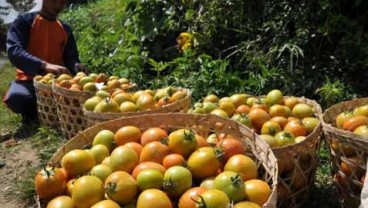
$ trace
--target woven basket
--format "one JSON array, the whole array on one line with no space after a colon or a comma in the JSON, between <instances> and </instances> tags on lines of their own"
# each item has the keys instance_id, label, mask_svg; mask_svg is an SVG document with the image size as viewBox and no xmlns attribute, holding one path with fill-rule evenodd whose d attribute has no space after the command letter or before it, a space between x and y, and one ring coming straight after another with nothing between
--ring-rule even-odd
<instances>
[{"instance_id":1,"label":"woven basket","mask_svg":"<svg viewBox=\"0 0 368 208\"><path fill-rule=\"evenodd\" d=\"M163 113L161 114L150 114L118 119L97 124L79 133L56 152L56 154L52 157L50 162L59 166L62 158L66 153L74 149L85 147L91 144L95 135L100 131L104 129L108 129L114 132L123 126L130 125L136 126L144 130L153 127L161 127L170 130L182 128L192 128L196 129L199 125L201 130L196 132L200 133L203 137L212 132L218 132L231 134L239 138L242 144L246 146L250 153L257 163L259 172L262 175L263 179L271 185L272 191L270 198L268 200L262 207L275 208L277 203L277 174L278 170L276 158L268 145L257 135L248 128L228 119L213 115L199 115L179 113ZM39 207L46 207L41 205L46 203L39 202Z\"/></svg>"},{"instance_id":2,"label":"woven basket","mask_svg":"<svg viewBox=\"0 0 368 208\"><path fill-rule=\"evenodd\" d=\"M74 136L80 131L84 130L87 126L86 121L83 114L83 103L90 97L94 95L94 92L77 91L69 90L65 88L60 87L54 84L53 89L55 101L57 104L57 114L60 121L61 129L63 134L66 139L72 138Z\"/></svg>"},{"instance_id":3,"label":"woven basket","mask_svg":"<svg viewBox=\"0 0 368 208\"><path fill-rule=\"evenodd\" d=\"M60 125L59 120L57 114L57 107L56 103L54 99L54 95L51 84L46 84L39 82L35 79L33 81L35 89L37 101L37 104L38 116L42 125L47 126L53 127L59 129Z\"/></svg>"},{"instance_id":4,"label":"woven basket","mask_svg":"<svg viewBox=\"0 0 368 208\"><path fill-rule=\"evenodd\" d=\"M314 182L316 169L319 159L319 150L322 133L322 125L320 121L319 123L313 132L308 135L304 141L295 144L282 147L271 148L279 162L278 191L278 207L301 207L309 198L309 191ZM322 110L319 104L314 101L300 96L298 99L300 103L304 103L313 107L315 117L319 118L322 114ZM288 96L284 96L284 98L288 98Z\"/></svg>"},{"instance_id":5,"label":"woven basket","mask_svg":"<svg viewBox=\"0 0 368 208\"><path fill-rule=\"evenodd\" d=\"M115 113L95 113L95 112L84 109L83 110L85 117L88 126L91 126L97 123L116 119L121 117L130 116L137 116L147 114L159 113L180 112L186 112L190 109L192 104L191 101L191 91L187 89L185 89L187 96L184 98L174 103L169 104L157 109L138 112Z\"/></svg>"},{"instance_id":6,"label":"woven basket","mask_svg":"<svg viewBox=\"0 0 368 208\"><path fill-rule=\"evenodd\" d=\"M351 111L356 107L368 104L368 98L360 98L344 102L334 105L326 110L321 118L324 132L326 137L326 142L329 146L332 163L332 172L334 179L334 181L338 188L339 199L342 205L351 208L360 206L360 195L363 185L360 178L365 174L368 152L368 139L356 134L337 128L335 119L338 114L345 111ZM346 170L345 163L352 172L350 175L345 174ZM352 161L351 157L356 157ZM344 163L343 168L340 164Z\"/></svg>"}]
</instances>

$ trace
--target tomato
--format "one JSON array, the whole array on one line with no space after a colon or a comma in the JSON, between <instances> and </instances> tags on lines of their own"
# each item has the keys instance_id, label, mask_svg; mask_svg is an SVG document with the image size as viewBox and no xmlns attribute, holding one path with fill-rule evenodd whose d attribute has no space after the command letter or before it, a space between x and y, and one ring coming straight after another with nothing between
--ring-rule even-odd
<instances>
[{"instance_id":1,"label":"tomato","mask_svg":"<svg viewBox=\"0 0 368 208\"><path fill-rule=\"evenodd\" d=\"M314 114L313 109L312 107L306 104L302 103L297 103L292 109L292 115L299 119L302 119L306 117L313 117Z\"/></svg>"},{"instance_id":2,"label":"tomato","mask_svg":"<svg viewBox=\"0 0 368 208\"><path fill-rule=\"evenodd\" d=\"M74 207L72 199L68 196L59 196L54 198L47 204L47 208L74 208Z\"/></svg>"},{"instance_id":3,"label":"tomato","mask_svg":"<svg viewBox=\"0 0 368 208\"><path fill-rule=\"evenodd\" d=\"M243 105L239 105L236 110L237 113L242 114L248 114L250 110L250 107L244 104Z\"/></svg>"},{"instance_id":4,"label":"tomato","mask_svg":"<svg viewBox=\"0 0 368 208\"><path fill-rule=\"evenodd\" d=\"M213 94L209 94L211 95L207 95L204 99L203 102L208 102L217 103L219 100L218 96Z\"/></svg>"},{"instance_id":5,"label":"tomato","mask_svg":"<svg viewBox=\"0 0 368 208\"><path fill-rule=\"evenodd\" d=\"M200 187L206 188L207 190L212 189L214 189L214 183L215 177L211 177L207 178L203 180L202 181L200 185Z\"/></svg>"},{"instance_id":6,"label":"tomato","mask_svg":"<svg viewBox=\"0 0 368 208\"><path fill-rule=\"evenodd\" d=\"M179 129L169 134L169 141L168 145L173 154L174 153L175 153L183 155L184 158L188 158L188 157L192 152L196 150L197 146L197 143L194 130L189 129Z\"/></svg>"},{"instance_id":7,"label":"tomato","mask_svg":"<svg viewBox=\"0 0 368 208\"><path fill-rule=\"evenodd\" d=\"M235 114L236 108L232 102L230 101L224 101L220 103L218 109L224 110L227 114L229 117L233 116L234 112Z\"/></svg>"},{"instance_id":8,"label":"tomato","mask_svg":"<svg viewBox=\"0 0 368 208\"><path fill-rule=\"evenodd\" d=\"M271 119L271 118L267 112L261 109L251 109L251 110L248 115L252 122L252 126L257 130L260 131L261 129L261 128L265 122Z\"/></svg>"},{"instance_id":9,"label":"tomato","mask_svg":"<svg viewBox=\"0 0 368 208\"><path fill-rule=\"evenodd\" d=\"M209 190L208 190L203 193L196 198L197 203L197 207L216 208L230 208L231 206L230 200L226 194L222 191L215 189L211 189Z\"/></svg>"},{"instance_id":10,"label":"tomato","mask_svg":"<svg viewBox=\"0 0 368 208\"><path fill-rule=\"evenodd\" d=\"M272 117L278 117L276 116L286 117L290 116L291 112L291 110L286 106L277 104L272 106L269 109L269 115Z\"/></svg>"},{"instance_id":11,"label":"tomato","mask_svg":"<svg viewBox=\"0 0 368 208\"><path fill-rule=\"evenodd\" d=\"M239 202L234 205L233 208L260 208L262 207L257 204L252 202L246 201L241 201L243 202Z\"/></svg>"},{"instance_id":12,"label":"tomato","mask_svg":"<svg viewBox=\"0 0 368 208\"><path fill-rule=\"evenodd\" d=\"M276 116L277 117L272 117L271 120L274 121L275 121L280 125L281 129L285 129L284 128L286 125L288 121L288 119L284 117Z\"/></svg>"},{"instance_id":13,"label":"tomato","mask_svg":"<svg viewBox=\"0 0 368 208\"><path fill-rule=\"evenodd\" d=\"M248 95L246 94L234 94L230 96L230 98L233 104L237 107L241 105L245 105L246 103L246 102Z\"/></svg>"},{"instance_id":14,"label":"tomato","mask_svg":"<svg viewBox=\"0 0 368 208\"><path fill-rule=\"evenodd\" d=\"M364 105L362 106L356 107L353 111L353 115L359 115L368 116L368 105Z\"/></svg>"},{"instance_id":15,"label":"tomato","mask_svg":"<svg viewBox=\"0 0 368 208\"><path fill-rule=\"evenodd\" d=\"M153 127L155 128L146 129L148 130L144 131L141 137L141 142L142 146L144 146L149 143L153 141L161 141L161 139L166 139L168 136L168 132L161 128Z\"/></svg>"},{"instance_id":16,"label":"tomato","mask_svg":"<svg viewBox=\"0 0 368 208\"><path fill-rule=\"evenodd\" d=\"M176 92L172 95L170 99L172 103L175 102L179 101L179 100L183 99L188 95L183 91L178 91Z\"/></svg>"},{"instance_id":17,"label":"tomato","mask_svg":"<svg viewBox=\"0 0 368 208\"><path fill-rule=\"evenodd\" d=\"M57 196L62 194L64 192L66 185L66 179L64 175L60 170L59 168L48 167L44 167L42 170L38 171L38 172L35 177L35 188L36 192L40 199L51 199Z\"/></svg>"},{"instance_id":18,"label":"tomato","mask_svg":"<svg viewBox=\"0 0 368 208\"><path fill-rule=\"evenodd\" d=\"M222 191L227 194L227 195L231 201L237 202L242 200L243 199L245 195L244 184L242 177L237 173L232 171L225 171L221 173L215 178L214 185L215 189L221 190Z\"/></svg>"},{"instance_id":19,"label":"tomato","mask_svg":"<svg viewBox=\"0 0 368 208\"><path fill-rule=\"evenodd\" d=\"M260 109L266 111L264 112L268 112L269 111L269 107L265 104L261 102L258 100L251 106L250 112L251 111L255 109Z\"/></svg>"},{"instance_id":20,"label":"tomato","mask_svg":"<svg viewBox=\"0 0 368 208\"><path fill-rule=\"evenodd\" d=\"M127 173L131 173L132 171L139 162L137 153L132 149L126 146L119 146L111 153L110 160L109 164L112 171L126 171Z\"/></svg>"},{"instance_id":21,"label":"tomato","mask_svg":"<svg viewBox=\"0 0 368 208\"><path fill-rule=\"evenodd\" d=\"M124 145L132 149L136 152L139 157L143 148L142 145L138 144L140 143L133 142L129 142Z\"/></svg>"},{"instance_id":22,"label":"tomato","mask_svg":"<svg viewBox=\"0 0 368 208\"><path fill-rule=\"evenodd\" d=\"M272 106L276 104L283 104L283 95L281 91L276 89L275 89L273 90L272 90L266 95L265 102L268 106Z\"/></svg>"},{"instance_id":23,"label":"tomato","mask_svg":"<svg viewBox=\"0 0 368 208\"><path fill-rule=\"evenodd\" d=\"M163 187L166 193L170 196L176 198L180 197L182 194L192 186L192 175L190 171L188 169L181 166L174 166L168 169L167 169L164 175L164 182Z\"/></svg>"},{"instance_id":24,"label":"tomato","mask_svg":"<svg viewBox=\"0 0 368 208\"><path fill-rule=\"evenodd\" d=\"M72 191L74 184L74 183L76 179L72 179L68 181L66 185L65 192L65 193L67 196L71 196Z\"/></svg>"},{"instance_id":25,"label":"tomato","mask_svg":"<svg viewBox=\"0 0 368 208\"><path fill-rule=\"evenodd\" d=\"M157 106L162 107L171 103L172 102L170 98L170 97L167 96L162 98L157 101Z\"/></svg>"},{"instance_id":26,"label":"tomato","mask_svg":"<svg viewBox=\"0 0 368 208\"><path fill-rule=\"evenodd\" d=\"M289 98L285 98L284 101L284 105L288 107L289 109L293 109L294 106L299 103L299 100L295 97L287 97Z\"/></svg>"},{"instance_id":27,"label":"tomato","mask_svg":"<svg viewBox=\"0 0 368 208\"><path fill-rule=\"evenodd\" d=\"M358 127L362 125L367 125L368 123L368 117L359 115L346 120L343 124L343 128L344 130L354 132L354 130Z\"/></svg>"},{"instance_id":28,"label":"tomato","mask_svg":"<svg viewBox=\"0 0 368 208\"><path fill-rule=\"evenodd\" d=\"M343 127L343 123L347 120L355 116L353 114L352 112L343 112L339 114L336 117L336 125L337 127L342 129Z\"/></svg>"},{"instance_id":29,"label":"tomato","mask_svg":"<svg viewBox=\"0 0 368 208\"><path fill-rule=\"evenodd\" d=\"M354 131L354 133L365 137L368 137L368 126L366 125L361 126L357 127Z\"/></svg>"},{"instance_id":30,"label":"tomato","mask_svg":"<svg viewBox=\"0 0 368 208\"><path fill-rule=\"evenodd\" d=\"M247 156L243 154L238 154L233 156L226 162L226 163L224 167L224 171L232 171L239 174L244 182L248 180L257 178L257 166L255 162L250 158Z\"/></svg>"},{"instance_id":31,"label":"tomato","mask_svg":"<svg viewBox=\"0 0 368 208\"><path fill-rule=\"evenodd\" d=\"M148 161L156 162L157 163L162 164L162 162L165 156L167 156L170 152L170 151L169 147L165 145L158 141L153 141L144 146L141 152L140 157L140 163Z\"/></svg>"},{"instance_id":32,"label":"tomato","mask_svg":"<svg viewBox=\"0 0 368 208\"><path fill-rule=\"evenodd\" d=\"M284 131L280 131L282 132L278 132L274 137L277 142L279 146L286 146L292 144L296 143L295 142L294 135L292 133Z\"/></svg>"},{"instance_id":33,"label":"tomato","mask_svg":"<svg viewBox=\"0 0 368 208\"><path fill-rule=\"evenodd\" d=\"M262 125L261 132L261 134L268 134L273 136L277 133L281 131L281 126L275 121L270 120L266 122Z\"/></svg>"},{"instance_id":34,"label":"tomato","mask_svg":"<svg viewBox=\"0 0 368 208\"><path fill-rule=\"evenodd\" d=\"M98 145L94 145L90 150L90 154L91 153L95 160L96 164L100 164L105 158L109 156L109 150L106 146L101 144L96 144Z\"/></svg>"},{"instance_id":35,"label":"tomato","mask_svg":"<svg viewBox=\"0 0 368 208\"><path fill-rule=\"evenodd\" d=\"M138 108L135 103L134 103L130 101L125 101L121 103L119 107L119 110L124 113L125 112L137 112L138 110Z\"/></svg>"},{"instance_id":36,"label":"tomato","mask_svg":"<svg viewBox=\"0 0 368 208\"><path fill-rule=\"evenodd\" d=\"M75 177L79 175L82 175L90 171L95 164L95 160L92 154L80 149L74 149L76 150L72 150L64 155L61 161L62 166L67 172L71 177Z\"/></svg>"},{"instance_id":37,"label":"tomato","mask_svg":"<svg viewBox=\"0 0 368 208\"><path fill-rule=\"evenodd\" d=\"M218 108L213 110L209 113L211 114L219 116L225 118L229 118L229 116L226 111L225 111L221 109Z\"/></svg>"},{"instance_id":38,"label":"tomato","mask_svg":"<svg viewBox=\"0 0 368 208\"><path fill-rule=\"evenodd\" d=\"M120 205L115 202L111 200L105 200L101 201L93 205L91 208L120 208Z\"/></svg>"},{"instance_id":39,"label":"tomato","mask_svg":"<svg viewBox=\"0 0 368 208\"><path fill-rule=\"evenodd\" d=\"M140 111L151 110L156 108L156 105L154 97L150 94L146 93L142 93L138 98L136 102L136 104L138 108Z\"/></svg>"},{"instance_id":40,"label":"tomato","mask_svg":"<svg viewBox=\"0 0 368 208\"><path fill-rule=\"evenodd\" d=\"M264 141L271 147L277 147L279 146L277 142L273 136L266 134L263 134L259 135L263 141Z\"/></svg>"},{"instance_id":41,"label":"tomato","mask_svg":"<svg viewBox=\"0 0 368 208\"><path fill-rule=\"evenodd\" d=\"M174 166L185 166L186 164L186 162L183 156L179 154L170 154L164 157L162 164L167 169Z\"/></svg>"},{"instance_id":42,"label":"tomato","mask_svg":"<svg viewBox=\"0 0 368 208\"><path fill-rule=\"evenodd\" d=\"M218 145L218 146L223 152L223 157L222 155L223 162L225 162L234 155L239 154L244 154L246 149L245 148L242 143L238 140L233 138L224 138Z\"/></svg>"},{"instance_id":43,"label":"tomato","mask_svg":"<svg viewBox=\"0 0 368 208\"><path fill-rule=\"evenodd\" d=\"M116 131L114 138L117 145L120 146L125 144L129 142L135 142L140 143L140 141L142 133L140 129L134 126L125 126Z\"/></svg>"},{"instance_id":44,"label":"tomato","mask_svg":"<svg viewBox=\"0 0 368 208\"><path fill-rule=\"evenodd\" d=\"M132 201L136 195L138 191L138 186L136 180L130 175L126 172L122 171L116 171L109 175L106 180L104 184L104 188L106 193L109 198L120 204L123 204L128 203Z\"/></svg>"},{"instance_id":45,"label":"tomato","mask_svg":"<svg viewBox=\"0 0 368 208\"><path fill-rule=\"evenodd\" d=\"M209 113L219 107L218 106L216 103L208 102L203 102L203 107L202 105L203 110L207 113Z\"/></svg>"},{"instance_id":46,"label":"tomato","mask_svg":"<svg viewBox=\"0 0 368 208\"><path fill-rule=\"evenodd\" d=\"M115 93L118 91L115 91L112 96L112 98L116 100L119 104L120 105L125 102L133 102L133 99L131 94L130 93L126 93L122 91L119 92L121 93Z\"/></svg>"},{"instance_id":47,"label":"tomato","mask_svg":"<svg viewBox=\"0 0 368 208\"><path fill-rule=\"evenodd\" d=\"M222 139L220 135L215 133L213 133L209 135L206 140L209 145L212 146L216 146L216 144L218 144Z\"/></svg>"},{"instance_id":48,"label":"tomato","mask_svg":"<svg viewBox=\"0 0 368 208\"><path fill-rule=\"evenodd\" d=\"M195 136L197 143L197 148L204 147L209 147L210 145L210 143L209 145L204 137L197 134Z\"/></svg>"},{"instance_id":49,"label":"tomato","mask_svg":"<svg viewBox=\"0 0 368 208\"><path fill-rule=\"evenodd\" d=\"M296 137L295 138L295 143L299 143L305 140L307 138L304 136L298 136Z\"/></svg>"},{"instance_id":50,"label":"tomato","mask_svg":"<svg viewBox=\"0 0 368 208\"><path fill-rule=\"evenodd\" d=\"M115 144L114 137L114 133L112 131L108 130L101 130L101 131L97 133L93 140L93 146L98 144L102 144L106 146L109 150L110 153L115 147L114 142Z\"/></svg>"},{"instance_id":51,"label":"tomato","mask_svg":"<svg viewBox=\"0 0 368 208\"><path fill-rule=\"evenodd\" d=\"M243 125L248 126L246 127L250 128L252 127L252 123L249 117L245 114L235 113L237 114L234 114L231 118L231 119L240 123Z\"/></svg>"},{"instance_id":52,"label":"tomato","mask_svg":"<svg viewBox=\"0 0 368 208\"><path fill-rule=\"evenodd\" d=\"M160 164L152 162L145 162L138 164L134 169L132 173L133 178L135 178L136 179L139 173L144 170L149 169L153 169L157 170L162 174L164 174L166 170L166 168Z\"/></svg>"},{"instance_id":53,"label":"tomato","mask_svg":"<svg viewBox=\"0 0 368 208\"><path fill-rule=\"evenodd\" d=\"M217 171L220 167L220 163L218 159L216 154L215 149L214 149L210 147L203 147L198 149L193 153L192 153L187 161L187 165L188 165L190 170L195 178L205 178L209 177L214 176L216 175Z\"/></svg>"},{"instance_id":54,"label":"tomato","mask_svg":"<svg viewBox=\"0 0 368 208\"><path fill-rule=\"evenodd\" d=\"M158 170L152 169L148 169L140 172L137 177L137 183L139 188L143 191L149 189L161 189L163 185L163 176Z\"/></svg>"},{"instance_id":55,"label":"tomato","mask_svg":"<svg viewBox=\"0 0 368 208\"><path fill-rule=\"evenodd\" d=\"M173 208L173 206L169 198L163 191L156 189L150 189L143 191L139 196L137 202L137 207L140 208Z\"/></svg>"},{"instance_id":56,"label":"tomato","mask_svg":"<svg viewBox=\"0 0 368 208\"><path fill-rule=\"evenodd\" d=\"M98 178L94 176L82 176L75 181L74 184L72 191L72 199L75 207L78 208L89 208L96 203L102 200L103 200L104 196L103 184L101 180Z\"/></svg>"},{"instance_id":57,"label":"tomato","mask_svg":"<svg viewBox=\"0 0 368 208\"><path fill-rule=\"evenodd\" d=\"M98 177L102 182L104 182L108 176L112 173L112 171L110 167L106 165L99 164L99 165L94 166L91 171L90 174L90 175Z\"/></svg>"},{"instance_id":58,"label":"tomato","mask_svg":"<svg viewBox=\"0 0 368 208\"><path fill-rule=\"evenodd\" d=\"M110 157L111 156L107 157L101 162L102 165L106 165L110 167Z\"/></svg>"},{"instance_id":59,"label":"tomato","mask_svg":"<svg viewBox=\"0 0 368 208\"><path fill-rule=\"evenodd\" d=\"M253 97L248 97L246 101L246 105L249 106L254 106L252 105L256 102L257 98Z\"/></svg>"},{"instance_id":60,"label":"tomato","mask_svg":"<svg viewBox=\"0 0 368 208\"><path fill-rule=\"evenodd\" d=\"M302 121L303 126L305 127L307 131L307 135L308 135L313 132L318 125L319 124L319 120L317 118L311 117L305 117L307 118L303 118Z\"/></svg>"},{"instance_id":61,"label":"tomato","mask_svg":"<svg viewBox=\"0 0 368 208\"><path fill-rule=\"evenodd\" d=\"M257 179L254 179L244 182L245 188L245 199L249 201L253 202L261 206L265 203L266 203L269 198L271 194L271 190L268 184L265 182L261 180Z\"/></svg>"},{"instance_id":62,"label":"tomato","mask_svg":"<svg viewBox=\"0 0 368 208\"><path fill-rule=\"evenodd\" d=\"M192 199L194 199L199 195L200 195L206 191L208 189L201 187L194 187L189 189L180 197L178 205L178 208L196 208L196 202Z\"/></svg>"},{"instance_id":63,"label":"tomato","mask_svg":"<svg viewBox=\"0 0 368 208\"><path fill-rule=\"evenodd\" d=\"M307 130L303 125L301 122L302 121L295 121L297 120L288 122L284 129L285 133L286 132L292 133L295 137L298 136L306 136L307 132Z\"/></svg>"}]
</instances>

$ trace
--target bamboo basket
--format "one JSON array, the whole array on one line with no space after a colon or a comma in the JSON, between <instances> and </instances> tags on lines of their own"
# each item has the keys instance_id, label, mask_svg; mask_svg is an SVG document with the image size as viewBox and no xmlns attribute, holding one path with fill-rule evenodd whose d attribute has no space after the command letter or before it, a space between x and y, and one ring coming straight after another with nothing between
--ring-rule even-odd
<instances>
[{"instance_id":1,"label":"bamboo basket","mask_svg":"<svg viewBox=\"0 0 368 208\"><path fill-rule=\"evenodd\" d=\"M278 207L302 207L305 202L309 199L309 192L312 185L313 187L316 170L319 159L319 151L322 132L322 125L320 121L319 123L312 133L309 134L304 141L291 145L280 147L272 148L279 165L278 188ZM312 100L302 97L298 97L299 102L307 104L313 107L315 117L318 118L322 115L322 110L319 104ZM263 98L266 96L259 96ZM288 96L284 96L286 99Z\"/></svg>"},{"instance_id":2,"label":"bamboo basket","mask_svg":"<svg viewBox=\"0 0 368 208\"><path fill-rule=\"evenodd\" d=\"M277 180L278 168L276 159L270 147L252 130L231 120L214 115L199 115L180 113L162 113L160 114L148 114L126 118L122 118L97 124L79 133L58 150L51 159L50 163L60 167L60 162L63 156L69 151L91 145L94 137L99 131L106 129L116 132L120 128L123 126L131 125L139 127L142 131L152 127L159 127L167 129L168 131L183 128L191 128L197 131L200 135L205 136L213 132L225 133L233 135L238 138L247 149L250 155L257 162L258 168L258 172L262 174L262 179L270 184L272 192L268 200L263 206L265 208L275 208L277 203ZM38 201L39 208L44 208L45 202Z\"/></svg>"},{"instance_id":3,"label":"bamboo basket","mask_svg":"<svg viewBox=\"0 0 368 208\"><path fill-rule=\"evenodd\" d=\"M57 114L60 121L61 129L63 134L66 139L72 138L74 136L80 131L84 130L87 126L87 124L83 114L83 104L89 97L93 96L94 92L79 91L75 91L60 87L54 84L53 84L52 88L54 93L55 102L57 103Z\"/></svg>"},{"instance_id":4,"label":"bamboo basket","mask_svg":"<svg viewBox=\"0 0 368 208\"><path fill-rule=\"evenodd\" d=\"M52 127L59 129L60 125L59 120L57 114L57 105L54 99L54 95L51 84L46 84L39 82L35 79L33 81L35 89L37 101L37 104L38 116L42 125Z\"/></svg>"},{"instance_id":5,"label":"bamboo basket","mask_svg":"<svg viewBox=\"0 0 368 208\"><path fill-rule=\"evenodd\" d=\"M133 116L137 116L147 114L161 113L178 112L186 112L190 109L192 104L191 99L191 92L189 89L185 89L186 93L186 97L174 103L169 104L157 109L150 110L138 112L115 113L108 112L106 113L98 113L91 111L89 111L83 108L83 112L88 126L91 126L97 123L116 119L122 117Z\"/></svg>"},{"instance_id":6,"label":"bamboo basket","mask_svg":"<svg viewBox=\"0 0 368 208\"><path fill-rule=\"evenodd\" d=\"M326 142L329 147L332 164L332 172L335 184L337 185L339 198L342 206L352 208L359 207L362 187L363 187L362 178L365 174L368 154L368 139L348 131L337 128L335 120L338 114L345 111L351 111L356 107L368 104L368 98L361 98L340 103L332 106L326 110L321 118L325 135ZM351 173L349 175L349 169Z\"/></svg>"}]
</instances>

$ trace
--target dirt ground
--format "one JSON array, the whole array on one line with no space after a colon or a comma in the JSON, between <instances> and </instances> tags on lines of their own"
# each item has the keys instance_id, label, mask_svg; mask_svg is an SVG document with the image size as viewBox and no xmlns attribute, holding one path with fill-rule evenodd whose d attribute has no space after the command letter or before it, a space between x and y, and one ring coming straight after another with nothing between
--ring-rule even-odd
<instances>
[{"instance_id":1,"label":"dirt ground","mask_svg":"<svg viewBox=\"0 0 368 208\"><path fill-rule=\"evenodd\" d=\"M10 140L1 143L0 152L0 161L5 162L5 166L0 169L0 207L7 208L30 208L37 207L34 199L30 199L26 200L22 200L20 195L14 191L14 186L20 185L17 182L23 178L28 174L35 174L31 170L38 166L39 162L35 151L30 142L31 138L27 138L20 140L16 139L15 141L19 143L14 146L10 147L6 145Z\"/></svg>"}]
</instances>

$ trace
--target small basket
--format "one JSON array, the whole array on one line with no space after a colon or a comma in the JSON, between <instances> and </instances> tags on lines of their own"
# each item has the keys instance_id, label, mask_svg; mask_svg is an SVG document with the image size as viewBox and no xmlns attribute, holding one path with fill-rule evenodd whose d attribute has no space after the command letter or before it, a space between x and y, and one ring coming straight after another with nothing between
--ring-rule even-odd
<instances>
[{"instance_id":1,"label":"small basket","mask_svg":"<svg viewBox=\"0 0 368 208\"><path fill-rule=\"evenodd\" d=\"M335 120L338 114L345 111L351 111L356 107L368 104L368 98L362 98L340 103L332 106L326 110L321 118L326 141L329 147L332 164L332 172L334 179L334 181L338 188L339 199L342 205L349 208L358 207L360 206L361 191L363 186L362 179L363 175L365 175L368 152L368 139L348 131L337 128ZM346 175L348 169L352 172Z\"/></svg>"},{"instance_id":2,"label":"small basket","mask_svg":"<svg viewBox=\"0 0 368 208\"><path fill-rule=\"evenodd\" d=\"M54 95L51 84L46 84L39 82L35 79L33 81L35 89L37 100L37 104L38 116L42 125L52 127L59 129L60 127L59 119L57 115L57 105L54 99Z\"/></svg>"},{"instance_id":3,"label":"small basket","mask_svg":"<svg viewBox=\"0 0 368 208\"><path fill-rule=\"evenodd\" d=\"M309 192L312 185L313 187L316 170L319 159L319 151L322 132L322 125L320 121L319 123L312 133L309 134L304 141L294 144L282 147L276 147L272 149L279 163L278 192L278 207L301 207L309 198ZM315 117L318 118L322 115L322 110L320 106L317 102L303 97L297 97L298 101L312 106L314 111ZM284 98L288 98L288 96L284 96Z\"/></svg>"},{"instance_id":4,"label":"small basket","mask_svg":"<svg viewBox=\"0 0 368 208\"><path fill-rule=\"evenodd\" d=\"M86 121L83 114L83 103L90 97L94 95L94 92L79 91L75 91L60 87L54 84L52 85L55 101L57 105L57 114L60 121L62 133L66 139L72 138L74 136L80 131L84 130L87 126Z\"/></svg>"},{"instance_id":5,"label":"small basket","mask_svg":"<svg viewBox=\"0 0 368 208\"><path fill-rule=\"evenodd\" d=\"M272 192L269 199L263 206L265 208L275 208L277 203L277 178L278 170L276 158L268 145L257 135L252 130L233 121L214 115L199 115L180 113L162 113L158 114L149 114L118 119L97 124L79 133L56 152L50 162L60 167L60 162L63 156L69 151L91 145L94 137L99 131L106 129L116 132L120 128L123 126L132 125L136 126L144 130L153 127L161 127L170 130L182 128L191 128L195 129L199 127L200 131L196 131L203 136L211 132L218 132L230 134L236 136L247 148L253 159L257 162L259 173L262 173L263 179L271 185ZM45 202L39 203L39 208L44 207Z\"/></svg>"},{"instance_id":6,"label":"small basket","mask_svg":"<svg viewBox=\"0 0 368 208\"><path fill-rule=\"evenodd\" d=\"M147 114L159 113L180 112L186 112L190 109L192 104L191 99L191 91L187 89L185 89L186 93L186 97L173 103L171 103L162 107L157 109L149 110L138 112L115 113L108 112L106 113L98 113L84 109L83 110L85 117L88 126L91 126L97 123L116 119L121 117L136 116Z\"/></svg>"}]
</instances>

